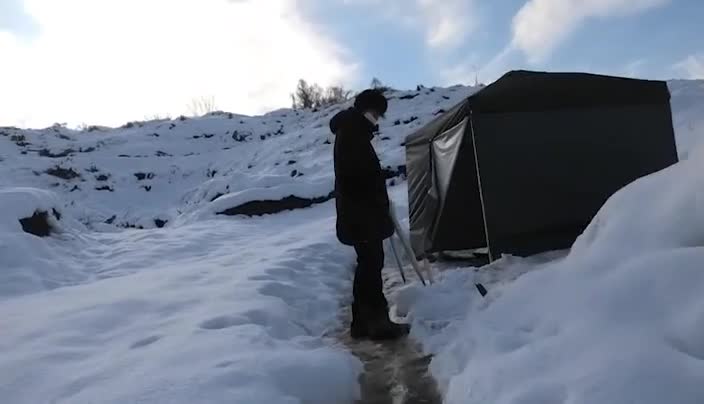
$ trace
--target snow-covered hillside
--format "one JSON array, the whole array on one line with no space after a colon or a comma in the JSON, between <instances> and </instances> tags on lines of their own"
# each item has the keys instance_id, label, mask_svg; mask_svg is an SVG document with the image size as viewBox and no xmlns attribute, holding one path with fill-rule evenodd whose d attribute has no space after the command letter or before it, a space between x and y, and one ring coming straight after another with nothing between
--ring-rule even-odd
<instances>
[{"instance_id":1,"label":"snow-covered hillside","mask_svg":"<svg viewBox=\"0 0 704 404\"><path fill-rule=\"evenodd\" d=\"M331 137L327 121L346 104L317 111L278 110L258 118L218 112L204 117L129 123L117 129L93 127L78 131L55 127L39 130L0 128L0 356L0 395L6 403L184 403L205 402L344 403L357 396L361 362L331 338L351 291L352 251L338 244L334 234L334 205L327 199L333 184ZM704 259L703 152L692 151L704 138L704 82L670 82L675 128L682 163L630 185L609 201L569 255L561 253L523 259L508 256L483 269L450 268L438 275L438 282L426 289L413 284L397 292L398 309L414 323L413 334L435 356L431 366L449 402L480 403L703 402L704 394L697 381L704 377L702 334L704 304L700 264ZM477 89L458 86L392 93L389 112L375 145L389 172L392 196L404 212L407 189L404 181L404 137ZM260 217L225 216L216 214L252 201L282 199L290 195L315 201L315 207ZM41 238L25 233L19 221L39 210L45 211L55 231L52 237ZM482 299L472 285L478 280L486 283L490 293ZM663 400L654 388L669 392Z\"/></svg>"}]
</instances>

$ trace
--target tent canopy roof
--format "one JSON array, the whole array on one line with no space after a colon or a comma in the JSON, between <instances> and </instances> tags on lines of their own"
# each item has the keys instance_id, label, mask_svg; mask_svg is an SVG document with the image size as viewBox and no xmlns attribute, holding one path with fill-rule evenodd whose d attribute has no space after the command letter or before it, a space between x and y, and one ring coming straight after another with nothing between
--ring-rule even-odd
<instances>
[{"instance_id":1,"label":"tent canopy roof","mask_svg":"<svg viewBox=\"0 0 704 404\"><path fill-rule=\"evenodd\" d=\"M565 108L579 108L610 105L636 105L668 103L671 96L665 82L661 81L635 79L586 73L540 72L517 70L508 72L496 81L468 98L472 110L480 112L507 112L538 111Z\"/></svg>"}]
</instances>

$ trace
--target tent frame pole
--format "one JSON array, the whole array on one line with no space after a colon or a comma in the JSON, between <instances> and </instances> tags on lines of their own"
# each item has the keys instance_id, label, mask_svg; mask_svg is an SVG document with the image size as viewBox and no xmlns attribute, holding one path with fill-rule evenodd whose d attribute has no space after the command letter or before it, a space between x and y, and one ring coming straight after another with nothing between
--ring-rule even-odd
<instances>
[{"instance_id":1,"label":"tent frame pole","mask_svg":"<svg viewBox=\"0 0 704 404\"><path fill-rule=\"evenodd\" d=\"M494 261L493 253L491 248L486 211L482 187L482 183L481 179L477 148L476 145L475 134L473 122L473 113L474 112L470 111L470 121L469 119L474 154L479 192L485 233L486 238L486 242L489 254L489 259L490 263Z\"/></svg>"}]
</instances>

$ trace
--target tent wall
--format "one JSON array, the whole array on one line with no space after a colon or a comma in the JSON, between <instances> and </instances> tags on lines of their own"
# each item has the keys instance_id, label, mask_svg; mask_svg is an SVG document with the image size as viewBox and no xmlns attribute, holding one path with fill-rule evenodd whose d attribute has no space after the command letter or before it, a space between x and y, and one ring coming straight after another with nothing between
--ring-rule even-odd
<instances>
[{"instance_id":1,"label":"tent wall","mask_svg":"<svg viewBox=\"0 0 704 404\"><path fill-rule=\"evenodd\" d=\"M669 104L552 110L546 111L475 114L474 124L476 149L479 163L488 234L493 253L502 252L526 255L548 250L569 247L609 197L621 188L636 179L671 165L677 161ZM455 211L454 218L463 215L463 211Z\"/></svg>"},{"instance_id":2,"label":"tent wall","mask_svg":"<svg viewBox=\"0 0 704 404\"><path fill-rule=\"evenodd\" d=\"M438 212L438 217L431 238L431 242L428 252L434 252L472 249L486 247L486 235L484 231L484 221L474 154L474 150L471 137L472 126L470 121L464 134L465 139L461 145L451 181L447 191L447 196L442 211Z\"/></svg>"},{"instance_id":3,"label":"tent wall","mask_svg":"<svg viewBox=\"0 0 704 404\"><path fill-rule=\"evenodd\" d=\"M450 110L438 117L415 133L407 137L406 144L406 158L408 185L410 236L412 247L418 257L422 256L430 248L431 242L430 238L440 206L439 195L434 191L435 185L431 159L432 153L432 140L439 134L460 122L466 116L467 104L466 100L458 104Z\"/></svg>"},{"instance_id":4,"label":"tent wall","mask_svg":"<svg viewBox=\"0 0 704 404\"><path fill-rule=\"evenodd\" d=\"M411 243L418 257L430 252L472 249L490 245L494 256L501 252L522 255L569 247L609 197L628 183L677 162L677 157L667 84L661 81L640 80L591 74L512 71L467 99L408 137L406 145ZM456 161L440 170L433 170L434 159L442 159L441 153L433 153L433 139L469 116L470 121ZM440 171L445 185L439 193L437 175Z\"/></svg>"}]
</instances>

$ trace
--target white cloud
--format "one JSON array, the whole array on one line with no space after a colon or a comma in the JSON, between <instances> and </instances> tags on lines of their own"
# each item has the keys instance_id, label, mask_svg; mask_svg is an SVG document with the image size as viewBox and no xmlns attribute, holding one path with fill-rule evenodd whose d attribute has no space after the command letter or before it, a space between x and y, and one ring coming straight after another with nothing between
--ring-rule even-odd
<instances>
[{"instance_id":1,"label":"white cloud","mask_svg":"<svg viewBox=\"0 0 704 404\"><path fill-rule=\"evenodd\" d=\"M371 13L381 13L396 23L419 28L423 31L427 47L434 49L447 49L462 44L468 35L477 28L478 20L473 4L474 0L344 0L343 4L361 5L368 6Z\"/></svg>"},{"instance_id":2,"label":"white cloud","mask_svg":"<svg viewBox=\"0 0 704 404\"><path fill-rule=\"evenodd\" d=\"M525 68L519 59L520 54L510 47L505 47L502 51L493 56L487 63L481 65L477 63L477 57L473 56L456 65L441 70L441 75L444 85L451 85L458 84L473 85L476 79L480 83L489 84L497 79L510 70Z\"/></svg>"},{"instance_id":3,"label":"white cloud","mask_svg":"<svg viewBox=\"0 0 704 404\"><path fill-rule=\"evenodd\" d=\"M667 3L671 0L529 0L514 17L512 25L513 31L512 46L524 52L531 63L538 63L548 56L554 49L564 41L586 20L590 18L605 18L615 16L624 16L638 13Z\"/></svg>"},{"instance_id":4,"label":"white cloud","mask_svg":"<svg viewBox=\"0 0 704 404\"><path fill-rule=\"evenodd\" d=\"M453 47L461 44L469 33L476 29L477 23L477 19L472 9L472 1L468 0L446 0L442 1L434 0L417 0L418 8L426 23L426 41L429 46L433 48L440 48Z\"/></svg>"},{"instance_id":5,"label":"white cloud","mask_svg":"<svg viewBox=\"0 0 704 404\"><path fill-rule=\"evenodd\" d=\"M704 79L704 52L703 54L691 55L686 58L675 65L675 69L686 75L685 79L686 78L691 79Z\"/></svg>"},{"instance_id":6,"label":"white cloud","mask_svg":"<svg viewBox=\"0 0 704 404\"><path fill-rule=\"evenodd\" d=\"M35 21L28 15L23 6L22 0L2 0L0 3L0 31L9 31L21 36L27 36L31 37L37 33L38 28Z\"/></svg>"},{"instance_id":7,"label":"white cloud","mask_svg":"<svg viewBox=\"0 0 704 404\"><path fill-rule=\"evenodd\" d=\"M25 0L26 10L41 27L41 35L29 43L0 30L0 53L4 62L0 65L0 125L44 126L54 122L91 123L115 125L154 114L182 114L191 98L213 95L219 108L241 113L257 113L290 104L289 94L301 77L324 85L338 83L349 84L355 80L356 68L337 45L325 39L296 9L296 0L148 0L118 0L106 1L84 0Z\"/></svg>"},{"instance_id":8,"label":"white cloud","mask_svg":"<svg viewBox=\"0 0 704 404\"><path fill-rule=\"evenodd\" d=\"M622 70L619 74L629 77L637 78L641 77L646 66L648 62L644 59L639 59L631 62L626 65Z\"/></svg>"}]
</instances>

